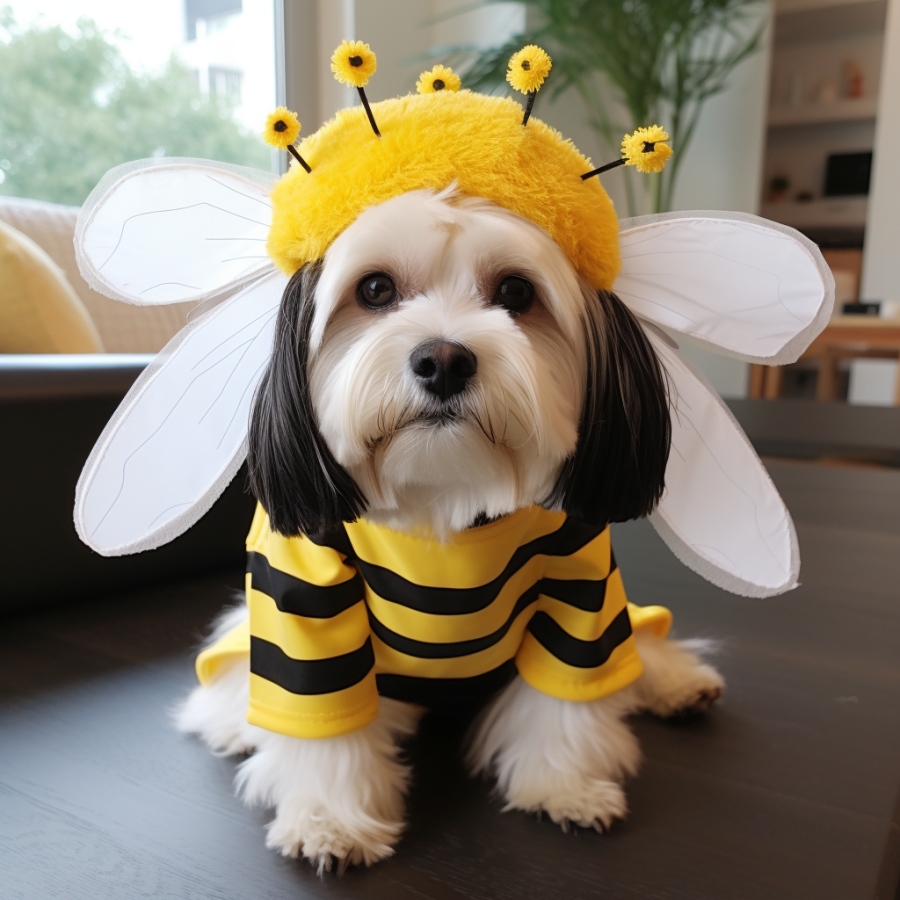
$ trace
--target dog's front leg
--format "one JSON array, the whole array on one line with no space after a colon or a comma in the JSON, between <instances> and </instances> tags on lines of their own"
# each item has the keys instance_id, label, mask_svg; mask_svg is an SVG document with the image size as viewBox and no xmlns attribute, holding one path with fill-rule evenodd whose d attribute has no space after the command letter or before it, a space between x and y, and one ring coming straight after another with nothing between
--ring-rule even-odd
<instances>
[{"instance_id":1,"label":"dog's front leg","mask_svg":"<svg viewBox=\"0 0 900 900\"><path fill-rule=\"evenodd\" d=\"M562 700L541 693L517 677L489 706L476 726L466 759L473 773L493 774L508 808L546 814L566 830L570 823L601 830L609 827L614 819L625 817L627 806L621 783L625 777L636 773L641 758L637 741L622 718L629 712L628 699L618 695L584 703Z\"/></svg>"},{"instance_id":2,"label":"dog's front leg","mask_svg":"<svg viewBox=\"0 0 900 900\"><path fill-rule=\"evenodd\" d=\"M320 872L330 871L334 860L341 871L348 865L371 864L392 854L404 826L404 797L409 777L408 767L401 762L399 742L413 732L419 714L414 707L382 697L379 718L358 731L341 736L317 739L301 739L264 731L259 737L255 754L239 766L236 785L243 800L249 804L276 808L275 819L268 825L267 846L291 857L305 856Z\"/></svg>"}]
</instances>

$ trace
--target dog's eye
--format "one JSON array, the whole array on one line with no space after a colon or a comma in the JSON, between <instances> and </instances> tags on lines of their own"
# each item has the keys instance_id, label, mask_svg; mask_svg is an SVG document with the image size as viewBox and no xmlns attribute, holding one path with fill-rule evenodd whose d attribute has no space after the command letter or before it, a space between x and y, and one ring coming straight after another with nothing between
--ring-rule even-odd
<instances>
[{"instance_id":1,"label":"dog's eye","mask_svg":"<svg viewBox=\"0 0 900 900\"><path fill-rule=\"evenodd\" d=\"M529 307L534 297L534 288L530 282L518 276L508 276L501 281L497 288L493 302L503 307L512 313L521 313Z\"/></svg>"},{"instance_id":2,"label":"dog's eye","mask_svg":"<svg viewBox=\"0 0 900 900\"><path fill-rule=\"evenodd\" d=\"M378 309L388 306L396 299L397 291L393 281L388 275L381 273L374 273L366 276L359 282L357 289L357 295L360 302L366 307Z\"/></svg>"}]
</instances>

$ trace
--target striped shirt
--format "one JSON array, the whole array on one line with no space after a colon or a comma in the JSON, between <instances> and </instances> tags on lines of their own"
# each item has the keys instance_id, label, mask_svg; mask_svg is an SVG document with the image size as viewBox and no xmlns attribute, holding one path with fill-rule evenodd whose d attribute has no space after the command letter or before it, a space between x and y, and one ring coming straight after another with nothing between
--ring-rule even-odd
<instances>
[{"instance_id":1,"label":"striped shirt","mask_svg":"<svg viewBox=\"0 0 900 900\"><path fill-rule=\"evenodd\" d=\"M668 609L628 605L620 573L611 552L609 528L593 528L533 505L498 521L457 533L446 544L359 521L321 538L286 538L271 531L266 513L258 506L248 539L247 599L250 618L197 657L200 683L210 684L223 661L250 654L249 722L279 733L305 738L334 736L359 729L377 717L379 695L430 705L489 696L517 673L534 688L558 698L583 702L609 695L635 680L642 671L632 628L647 627L664 637L672 620Z\"/></svg>"}]
</instances>

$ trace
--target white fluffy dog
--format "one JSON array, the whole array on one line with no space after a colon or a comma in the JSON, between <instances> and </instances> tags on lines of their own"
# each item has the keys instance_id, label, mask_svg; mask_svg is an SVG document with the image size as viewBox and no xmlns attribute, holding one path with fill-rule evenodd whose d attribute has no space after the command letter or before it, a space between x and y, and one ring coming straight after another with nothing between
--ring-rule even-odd
<instances>
[{"instance_id":1,"label":"white fluffy dog","mask_svg":"<svg viewBox=\"0 0 900 900\"><path fill-rule=\"evenodd\" d=\"M648 513L659 499L669 443L665 375L632 317L613 295L592 292L546 232L488 201L462 197L452 190L411 192L365 211L331 246L322 262L295 275L297 305L283 307L280 330L306 343L300 382L287 389L308 391L312 410L282 422L285 433L303 426L319 437L313 451L335 463L310 475L315 492L350 498L350 507L335 510L343 519L362 518L401 532L431 533L439 539L537 503L576 516L589 504L609 522ZM382 696L377 720L350 734L316 739L289 737L247 724L249 665L243 658L222 668L213 682L194 690L177 713L178 728L198 734L218 754L252 754L238 769L237 786L244 801L276 808L267 843L287 856L304 855L321 871L350 864L369 864L390 855L404 827L404 795L410 775L399 748L416 727L420 708ZM604 829L627 812L622 781L637 771L641 753L624 717L640 709L665 717L705 709L724 689L720 675L696 656L697 647L638 632L636 638L645 673L628 687L603 699L580 702L552 698L516 678L489 702L472 729L467 758L471 772L493 775L509 809L545 813L565 829L570 823ZM268 511L283 461L267 459L259 433L260 415L281 416L271 374L259 391L249 454L254 488ZM281 504L288 534L329 518L307 492L294 509ZM247 614L243 609L226 614L217 635ZM272 370L285 364L276 344Z\"/></svg>"}]
</instances>

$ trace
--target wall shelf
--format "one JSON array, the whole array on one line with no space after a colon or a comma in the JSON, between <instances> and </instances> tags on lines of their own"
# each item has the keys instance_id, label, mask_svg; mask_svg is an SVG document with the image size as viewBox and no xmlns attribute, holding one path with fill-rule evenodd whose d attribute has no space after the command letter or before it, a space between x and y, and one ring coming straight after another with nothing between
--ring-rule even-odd
<instances>
[{"instance_id":1,"label":"wall shelf","mask_svg":"<svg viewBox=\"0 0 900 900\"><path fill-rule=\"evenodd\" d=\"M886 0L794 0L790 2L776 0L775 44L803 43L824 39L838 39L861 33L883 31L887 5Z\"/></svg>"},{"instance_id":2,"label":"wall shelf","mask_svg":"<svg viewBox=\"0 0 900 900\"><path fill-rule=\"evenodd\" d=\"M780 15L807 12L819 13L827 9L840 8L850 8L877 3L884 5L884 0L775 0L774 6L776 15Z\"/></svg>"},{"instance_id":3,"label":"wall shelf","mask_svg":"<svg viewBox=\"0 0 900 900\"><path fill-rule=\"evenodd\" d=\"M865 227L868 197L837 197L805 202L787 201L772 203L763 203L760 212L762 217L802 230L809 228L861 228Z\"/></svg>"},{"instance_id":4,"label":"wall shelf","mask_svg":"<svg viewBox=\"0 0 900 900\"><path fill-rule=\"evenodd\" d=\"M851 99L842 99L832 103L808 104L793 106L774 106L769 109L769 127L787 127L804 125L837 123L855 121L874 121L877 114L877 97L862 97Z\"/></svg>"}]
</instances>

